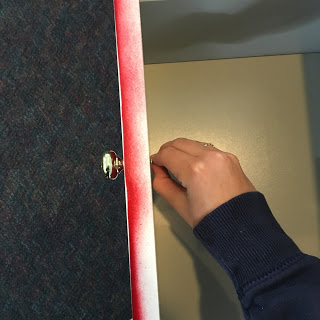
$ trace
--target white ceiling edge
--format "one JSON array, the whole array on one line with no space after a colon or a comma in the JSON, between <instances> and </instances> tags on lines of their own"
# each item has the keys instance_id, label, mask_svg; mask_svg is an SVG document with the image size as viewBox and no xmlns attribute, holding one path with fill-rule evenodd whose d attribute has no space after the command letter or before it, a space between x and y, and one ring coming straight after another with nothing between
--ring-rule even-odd
<instances>
[{"instance_id":1,"label":"white ceiling edge","mask_svg":"<svg viewBox=\"0 0 320 320\"><path fill-rule=\"evenodd\" d=\"M320 0L305 0L302 7L300 0L256 0L251 0L248 8L248 0L240 0L236 3L232 0L218 0L214 1L200 0L173 0L141 3L141 16L145 64L218 59L301 53L320 52ZM207 25L214 21L213 25L206 28L202 25L202 21L207 21ZM234 23L237 29L231 29ZM210 31L215 26L215 32ZM241 12L241 19L237 18ZM285 6L290 3L290 8ZM242 6L242 12L238 10Z\"/></svg>"}]
</instances>

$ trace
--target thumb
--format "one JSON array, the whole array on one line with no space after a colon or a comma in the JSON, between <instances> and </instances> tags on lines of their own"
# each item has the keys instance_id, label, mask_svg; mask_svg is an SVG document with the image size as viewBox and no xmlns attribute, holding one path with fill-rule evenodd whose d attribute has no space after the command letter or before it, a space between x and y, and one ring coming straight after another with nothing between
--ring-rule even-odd
<instances>
[{"instance_id":1,"label":"thumb","mask_svg":"<svg viewBox=\"0 0 320 320\"><path fill-rule=\"evenodd\" d=\"M155 191L165 199L182 217L187 223L191 224L190 217L188 217L188 207L187 190L181 185L172 179L169 174L167 169L165 167L161 167L154 164L152 164L151 168L155 175L154 179L152 184Z\"/></svg>"}]
</instances>

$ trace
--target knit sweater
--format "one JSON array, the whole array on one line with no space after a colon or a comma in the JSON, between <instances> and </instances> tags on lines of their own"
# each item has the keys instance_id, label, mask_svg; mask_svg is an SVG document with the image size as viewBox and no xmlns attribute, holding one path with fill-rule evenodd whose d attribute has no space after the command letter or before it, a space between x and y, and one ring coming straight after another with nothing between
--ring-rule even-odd
<instances>
[{"instance_id":1,"label":"knit sweater","mask_svg":"<svg viewBox=\"0 0 320 320\"><path fill-rule=\"evenodd\" d=\"M206 216L193 230L195 235L224 269L231 279L236 290L246 319L260 320L265 319L271 320L320 319L320 259L304 254L278 224L271 211L263 194L259 192L250 192L238 196L225 203Z\"/></svg>"}]
</instances>

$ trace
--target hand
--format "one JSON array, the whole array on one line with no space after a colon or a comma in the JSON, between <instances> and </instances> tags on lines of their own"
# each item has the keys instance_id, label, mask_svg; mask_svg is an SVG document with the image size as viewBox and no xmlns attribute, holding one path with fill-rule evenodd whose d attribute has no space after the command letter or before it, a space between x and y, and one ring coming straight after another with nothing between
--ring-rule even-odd
<instances>
[{"instance_id":1,"label":"hand","mask_svg":"<svg viewBox=\"0 0 320 320\"><path fill-rule=\"evenodd\" d=\"M158 153L151 156L153 162L152 169L155 174L153 185L154 190L164 198L182 217L191 227L195 227L206 215L224 203L237 196L244 193L256 190L244 173L236 156L211 146L206 146L202 143L184 138L179 138L162 145ZM167 169L183 184L181 185L172 179L168 173Z\"/></svg>"}]
</instances>

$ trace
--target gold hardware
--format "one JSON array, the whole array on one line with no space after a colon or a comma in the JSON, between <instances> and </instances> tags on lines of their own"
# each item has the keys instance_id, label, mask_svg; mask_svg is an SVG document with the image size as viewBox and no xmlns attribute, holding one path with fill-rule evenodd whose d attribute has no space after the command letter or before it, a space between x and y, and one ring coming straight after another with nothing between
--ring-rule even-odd
<instances>
[{"instance_id":1,"label":"gold hardware","mask_svg":"<svg viewBox=\"0 0 320 320\"><path fill-rule=\"evenodd\" d=\"M103 154L101 166L104 173L107 179L115 180L123 169L123 161L115 152L111 150L112 151L106 152Z\"/></svg>"}]
</instances>

